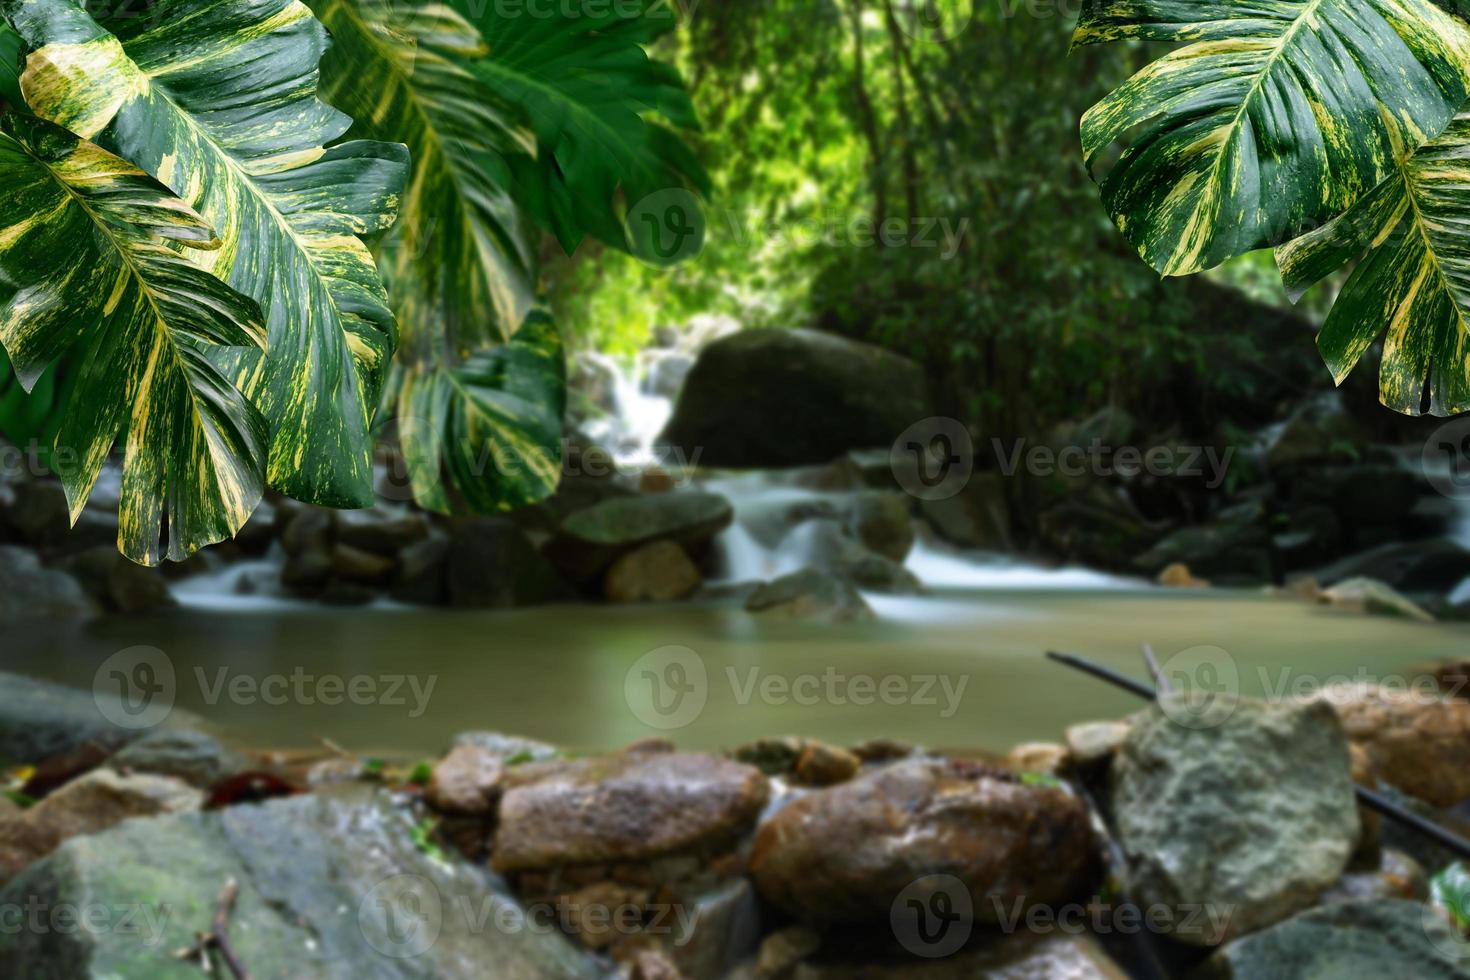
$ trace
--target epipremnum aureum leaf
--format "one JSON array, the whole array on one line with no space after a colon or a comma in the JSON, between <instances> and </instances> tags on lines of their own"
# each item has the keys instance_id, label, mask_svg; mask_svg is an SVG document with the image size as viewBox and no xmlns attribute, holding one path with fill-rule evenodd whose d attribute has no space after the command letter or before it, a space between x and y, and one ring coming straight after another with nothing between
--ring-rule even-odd
<instances>
[{"instance_id":1,"label":"epipremnum aureum leaf","mask_svg":"<svg viewBox=\"0 0 1470 980\"><path fill-rule=\"evenodd\" d=\"M535 294L535 254L529 224L509 194L508 156L535 152L534 137L523 129L517 114L466 67L487 52L485 44L475 27L445 4L382 0L311 0L312 6L334 37L334 46L323 62L323 97L348 113L372 136L407 144L412 158L412 175L404 196L401 221L375 246L400 327L402 344L410 356L428 355L440 343L459 356L480 345L503 343L529 313Z\"/></svg>"},{"instance_id":2,"label":"epipremnum aureum leaf","mask_svg":"<svg viewBox=\"0 0 1470 980\"><path fill-rule=\"evenodd\" d=\"M1397 162L1443 131L1470 93L1470 27L1427 0L1084 0L1074 43L1135 39L1185 44L1146 67L1086 113L1081 128L1085 160L1096 179L1111 148L1122 144L1121 157L1100 180L1103 201L1121 231L1151 266L1168 276L1196 272L1250 250L1284 243L1339 215L1392 173Z\"/></svg>"},{"instance_id":3,"label":"epipremnum aureum leaf","mask_svg":"<svg viewBox=\"0 0 1470 980\"><path fill-rule=\"evenodd\" d=\"M405 368L397 404L398 431L413 492L421 507L442 512L451 511L451 499L446 490L446 476L470 510L480 513L506 511L543 499L554 491L561 477L563 419L566 397L565 359L560 335L550 316L535 310L508 343L476 353L458 366L413 365Z\"/></svg>"},{"instance_id":4,"label":"epipremnum aureum leaf","mask_svg":"<svg viewBox=\"0 0 1470 980\"><path fill-rule=\"evenodd\" d=\"M1440 136L1397 167L1394 174L1340 218L1276 251L1287 290L1296 296L1351 260L1363 256L1339 295L1318 337L1319 350L1340 384L1374 341L1383 336L1379 394L1384 405L1400 413L1447 415L1470 411L1470 232L1470 115L1462 115Z\"/></svg>"},{"instance_id":5,"label":"epipremnum aureum leaf","mask_svg":"<svg viewBox=\"0 0 1470 980\"><path fill-rule=\"evenodd\" d=\"M327 146L349 128L350 119L317 98L318 64L329 42L325 29L299 0L157 0L142 14L122 4L95 20L72 0L0 0L0 7L30 48L20 83L30 109L142 167L190 204L214 227L223 243L207 266L239 291L258 300L266 316L270 354L226 357L220 364L271 422L268 481L291 496L332 507L366 506L373 501L370 422L396 339L384 288L361 236L387 229L394 220L407 171L407 150L399 145L361 140Z\"/></svg>"},{"instance_id":6,"label":"epipremnum aureum leaf","mask_svg":"<svg viewBox=\"0 0 1470 980\"><path fill-rule=\"evenodd\" d=\"M260 413L206 356L223 348L259 348L266 339L259 306L183 256L185 250L218 249L221 243L198 214L166 188L127 162L39 118L10 114L0 119L0 339L21 383L29 389L53 359L70 350L79 371L56 436L53 466L61 476L75 520L115 442L125 440L118 547L134 561L155 565L163 555L176 560L235 533L250 515L263 492L268 426Z\"/></svg>"}]
</instances>

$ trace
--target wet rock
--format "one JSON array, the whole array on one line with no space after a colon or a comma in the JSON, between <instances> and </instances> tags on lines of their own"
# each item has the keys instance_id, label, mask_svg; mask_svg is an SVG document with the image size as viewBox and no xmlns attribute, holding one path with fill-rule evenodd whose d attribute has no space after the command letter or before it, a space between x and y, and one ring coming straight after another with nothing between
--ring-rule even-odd
<instances>
[{"instance_id":1,"label":"wet rock","mask_svg":"<svg viewBox=\"0 0 1470 980\"><path fill-rule=\"evenodd\" d=\"M1367 578L1354 578L1339 582L1323 591L1319 602L1355 612L1402 617L1423 622L1434 622L1434 617L1421 607L1383 582Z\"/></svg>"},{"instance_id":2,"label":"wet rock","mask_svg":"<svg viewBox=\"0 0 1470 980\"><path fill-rule=\"evenodd\" d=\"M1007 756L1006 763L1008 767L1020 773L1043 774L1053 774L1063 767L1067 760L1067 751L1065 747L1056 743L1042 742L1027 742L1013 747Z\"/></svg>"},{"instance_id":3,"label":"wet rock","mask_svg":"<svg viewBox=\"0 0 1470 980\"><path fill-rule=\"evenodd\" d=\"M394 573L395 565L393 559L348 545L339 543L332 548L332 572L339 580L366 585L381 585L387 583Z\"/></svg>"},{"instance_id":4,"label":"wet rock","mask_svg":"<svg viewBox=\"0 0 1470 980\"><path fill-rule=\"evenodd\" d=\"M794 774L795 780L803 785L819 787L834 785L845 782L854 777L861 767L861 760L851 752L816 741L810 741L804 746L795 764Z\"/></svg>"},{"instance_id":5,"label":"wet rock","mask_svg":"<svg viewBox=\"0 0 1470 980\"><path fill-rule=\"evenodd\" d=\"M410 511L394 511L381 507L364 510L336 512L336 539L340 544L371 554L392 558L404 550L427 539L430 532L428 520L424 515Z\"/></svg>"},{"instance_id":6,"label":"wet rock","mask_svg":"<svg viewBox=\"0 0 1470 980\"><path fill-rule=\"evenodd\" d=\"M822 946L822 934L806 926L790 926L772 933L765 937L760 946L755 963L755 975L761 978L783 977L799 963L817 952Z\"/></svg>"},{"instance_id":7,"label":"wet rock","mask_svg":"<svg viewBox=\"0 0 1470 980\"><path fill-rule=\"evenodd\" d=\"M886 738L871 739L852 747L852 752L865 763L874 763L889 762L910 757L921 751L914 746L904 742Z\"/></svg>"},{"instance_id":8,"label":"wet rock","mask_svg":"<svg viewBox=\"0 0 1470 980\"><path fill-rule=\"evenodd\" d=\"M505 766L503 757L483 748L466 745L455 748L435 765L425 796L429 804L439 811L455 815L481 817L493 814L500 792Z\"/></svg>"},{"instance_id":9,"label":"wet rock","mask_svg":"<svg viewBox=\"0 0 1470 980\"><path fill-rule=\"evenodd\" d=\"M414 605L435 606L444 604L448 599L447 572L450 544L444 538L432 538L409 546L401 553L390 595L396 601Z\"/></svg>"},{"instance_id":10,"label":"wet rock","mask_svg":"<svg viewBox=\"0 0 1470 980\"><path fill-rule=\"evenodd\" d=\"M675 901L688 918L687 930L674 921L670 938L671 960L686 976L697 979L730 977L737 964L754 954L760 942L761 913L754 888L746 877L735 877L693 895L679 895Z\"/></svg>"},{"instance_id":11,"label":"wet rock","mask_svg":"<svg viewBox=\"0 0 1470 980\"><path fill-rule=\"evenodd\" d=\"M502 799L492 861L498 871L510 872L592 862L642 860L685 850L727 844L749 829L765 804L769 790L765 777L753 768L713 756L675 753L671 754L622 754L568 761L530 764L515 768Z\"/></svg>"},{"instance_id":12,"label":"wet rock","mask_svg":"<svg viewBox=\"0 0 1470 980\"><path fill-rule=\"evenodd\" d=\"M604 582L605 595L611 601L620 603L663 602L685 599L697 592L703 583L699 570L681 546L671 541L657 541L641 547L617 559L608 570Z\"/></svg>"},{"instance_id":13,"label":"wet rock","mask_svg":"<svg viewBox=\"0 0 1470 980\"><path fill-rule=\"evenodd\" d=\"M1461 582L1470 577L1470 551L1451 541L1442 539L1431 539L1422 541L1390 543L1349 557L1319 570L1315 577L1322 583L1329 586L1354 578L1371 578L1407 595L1448 594Z\"/></svg>"},{"instance_id":14,"label":"wet rock","mask_svg":"<svg viewBox=\"0 0 1470 980\"><path fill-rule=\"evenodd\" d=\"M832 574L809 568L758 586L747 599L745 608L751 612L774 617L835 622L872 619L873 612L852 585Z\"/></svg>"},{"instance_id":15,"label":"wet rock","mask_svg":"<svg viewBox=\"0 0 1470 980\"><path fill-rule=\"evenodd\" d=\"M728 500L717 494L690 491L612 498L572 514L562 524L556 537L548 546L547 554L564 573L580 581L598 575L620 556L656 541L668 541L679 545L692 555L699 555L712 538L733 522L733 509Z\"/></svg>"},{"instance_id":16,"label":"wet rock","mask_svg":"<svg viewBox=\"0 0 1470 980\"><path fill-rule=\"evenodd\" d=\"M1092 936L1055 934L1034 936L1022 933L998 938L941 958L924 958L922 945L919 956L891 953L878 962L876 957L857 959L832 957L800 964L788 976L790 980L1125 980L1129 974L1109 957Z\"/></svg>"},{"instance_id":17,"label":"wet rock","mask_svg":"<svg viewBox=\"0 0 1470 980\"><path fill-rule=\"evenodd\" d=\"M110 767L122 772L131 772L173 777L197 788L205 789L228 777L249 769L251 764L243 755L226 747L209 734L191 729L151 731L118 751L107 761Z\"/></svg>"},{"instance_id":18,"label":"wet rock","mask_svg":"<svg viewBox=\"0 0 1470 980\"><path fill-rule=\"evenodd\" d=\"M629 969L629 980L688 980L665 951L657 949L644 949L633 954Z\"/></svg>"},{"instance_id":19,"label":"wet rock","mask_svg":"<svg viewBox=\"0 0 1470 980\"><path fill-rule=\"evenodd\" d=\"M262 499L246 522L237 533L234 540L244 554L252 556L264 555L277 538L279 514L275 505L268 499Z\"/></svg>"},{"instance_id":20,"label":"wet rock","mask_svg":"<svg viewBox=\"0 0 1470 980\"><path fill-rule=\"evenodd\" d=\"M63 559L59 567L76 579L99 606L107 611L122 614L137 614L175 607L177 603L159 569L140 566L121 555L114 545L101 545Z\"/></svg>"},{"instance_id":21,"label":"wet rock","mask_svg":"<svg viewBox=\"0 0 1470 980\"><path fill-rule=\"evenodd\" d=\"M287 517L287 523L281 538L283 547L289 556L299 556L312 552L323 554L329 553L333 542L333 520L330 512L313 508L304 508Z\"/></svg>"},{"instance_id":22,"label":"wet rock","mask_svg":"<svg viewBox=\"0 0 1470 980\"><path fill-rule=\"evenodd\" d=\"M467 731L454 736L450 750L467 746L486 751L504 760L507 765L519 765L531 762L545 762L558 758L562 753L556 746L537 740L491 731Z\"/></svg>"},{"instance_id":23,"label":"wet rock","mask_svg":"<svg viewBox=\"0 0 1470 980\"><path fill-rule=\"evenodd\" d=\"M102 834L74 838L0 891L0 904L42 903L47 907L132 904L134 929L6 930L0 936L0 976L66 977L70 980L189 975L172 951L191 945L197 931L208 928L223 882L233 878L240 886L229 927L232 946L255 978L400 979L429 976L516 980L533 977L602 980L606 972L561 935L523 926L524 914L488 871L470 863L437 861L415 843L416 814L386 794L355 787L349 791L317 793L215 811L124 822Z\"/></svg>"},{"instance_id":24,"label":"wet rock","mask_svg":"<svg viewBox=\"0 0 1470 980\"><path fill-rule=\"evenodd\" d=\"M59 482L47 478L20 483L13 487L11 503L0 515L9 528L13 539L38 549L49 556L72 554L105 544L116 549L118 537L117 514L105 508L105 494L97 494L73 526L65 493Z\"/></svg>"},{"instance_id":25,"label":"wet rock","mask_svg":"<svg viewBox=\"0 0 1470 980\"><path fill-rule=\"evenodd\" d=\"M1385 978L1412 977L1427 980L1464 980L1470 976L1470 946L1427 906L1399 899L1331 904L1300 914L1271 928L1239 939L1225 946L1192 976L1192 980L1297 980L1313 976L1335 980L1381 980Z\"/></svg>"},{"instance_id":26,"label":"wet rock","mask_svg":"<svg viewBox=\"0 0 1470 980\"><path fill-rule=\"evenodd\" d=\"M1330 392L1300 405L1277 431L1267 447L1266 464L1274 470L1295 466L1328 462L1353 462L1357 454L1355 448L1370 441L1369 436L1355 420L1344 412L1339 392Z\"/></svg>"},{"instance_id":27,"label":"wet rock","mask_svg":"<svg viewBox=\"0 0 1470 980\"><path fill-rule=\"evenodd\" d=\"M806 745L805 740L795 737L771 737L740 746L731 753L735 760L744 764L756 767L768 776L784 776L792 773Z\"/></svg>"},{"instance_id":28,"label":"wet rock","mask_svg":"<svg viewBox=\"0 0 1470 980\"><path fill-rule=\"evenodd\" d=\"M0 868L0 878L11 878L24 867L50 853L64 841L79 835L98 833L130 818L198 810L205 799L201 792L174 778L144 774L122 775L110 768L94 770L71 781L37 803L0 825L0 845L10 866Z\"/></svg>"},{"instance_id":29,"label":"wet rock","mask_svg":"<svg viewBox=\"0 0 1470 980\"><path fill-rule=\"evenodd\" d=\"M812 330L745 330L709 344L695 362L661 441L690 453L699 449L703 465L738 467L775 467L822 464L852 449L888 447L906 428L932 414L922 370L917 364L880 348Z\"/></svg>"},{"instance_id":30,"label":"wet rock","mask_svg":"<svg viewBox=\"0 0 1470 980\"><path fill-rule=\"evenodd\" d=\"M1331 704L1341 718L1348 737L1365 751L1370 769L1380 779L1437 807L1448 807L1470 798L1470 702L1440 697L1423 687L1392 688L1370 684L1345 683L1326 687L1315 696Z\"/></svg>"},{"instance_id":31,"label":"wet rock","mask_svg":"<svg viewBox=\"0 0 1470 980\"><path fill-rule=\"evenodd\" d=\"M1006 478L998 473L974 473L959 494L941 499L919 501L920 512L939 536L952 544L967 548L994 551L1008 551L1012 549L1010 511L1006 496Z\"/></svg>"},{"instance_id":32,"label":"wet rock","mask_svg":"<svg viewBox=\"0 0 1470 980\"><path fill-rule=\"evenodd\" d=\"M1264 514L1258 504L1235 507L1222 513L1210 524L1182 528L1167 535L1133 562L1136 568L1148 574L1157 575L1172 564L1183 564L1196 576L1216 581L1264 582L1273 579L1269 550L1269 537L1264 526Z\"/></svg>"},{"instance_id":33,"label":"wet rock","mask_svg":"<svg viewBox=\"0 0 1470 980\"><path fill-rule=\"evenodd\" d=\"M33 620L55 622L87 618L95 612L95 607L76 580L63 572L44 568L33 552L14 546L0 546L0 622L17 623Z\"/></svg>"},{"instance_id":34,"label":"wet rock","mask_svg":"<svg viewBox=\"0 0 1470 980\"><path fill-rule=\"evenodd\" d=\"M1156 578L1157 584L1165 587L1198 589L1210 587L1211 583L1207 580L1198 578L1194 576L1187 565L1175 562L1169 565L1160 572Z\"/></svg>"},{"instance_id":35,"label":"wet rock","mask_svg":"<svg viewBox=\"0 0 1470 980\"><path fill-rule=\"evenodd\" d=\"M899 562L871 550L853 537L852 529L833 517L819 517L801 522L782 544L783 550L795 546L803 550L809 557L809 567L837 576L861 590L885 594L912 595L922 592L922 585L917 577Z\"/></svg>"},{"instance_id":36,"label":"wet rock","mask_svg":"<svg viewBox=\"0 0 1470 980\"><path fill-rule=\"evenodd\" d=\"M120 700L105 689L82 691L19 675L0 673L0 767L16 764L37 764L53 757L73 754L90 745L111 752L144 734L143 730L121 727L111 718L127 716ZM198 718L176 708L163 724L167 727L189 727L198 723Z\"/></svg>"},{"instance_id":37,"label":"wet rock","mask_svg":"<svg viewBox=\"0 0 1470 980\"><path fill-rule=\"evenodd\" d=\"M1267 926L1311 905L1342 874L1360 833L1346 737L1335 712L1323 703L1270 703L1213 694L1177 692L1166 696L1136 716L1111 769L1111 801L1118 839L1133 870L1129 893L1144 906L1233 908L1223 937L1212 928L1178 929L1174 937L1191 945L1214 945L1227 938Z\"/></svg>"},{"instance_id":38,"label":"wet rock","mask_svg":"<svg viewBox=\"0 0 1470 980\"><path fill-rule=\"evenodd\" d=\"M1107 721L1081 723L1070 726L1064 731L1070 765L1083 770L1110 763L1115 753L1127 737L1129 730L1128 722Z\"/></svg>"},{"instance_id":39,"label":"wet rock","mask_svg":"<svg viewBox=\"0 0 1470 980\"><path fill-rule=\"evenodd\" d=\"M450 602L454 607L484 609L522 607L571 598L571 591L516 524L505 518L485 518L472 521L459 528L451 539L447 567L447 580Z\"/></svg>"},{"instance_id":40,"label":"wet rock","mask_svg":"<svg viewBox=\"0 0 1470 980\"><path fill-rule=\"evenodd\" d=\"M938 872L956 876L971 890L976 917L993 923L1013 902L1046 903L1070 900L1086 882L1092 861L1088 812L1082 801L1057 788L1028 785L956 763L917 761L899 763L794 801L763 822L757 834L749 870L762 896L804 922L817 925L847 922L887 922L893 902L913 881Z\"/></svg>"},{"instance_id":41,"label":"wet rock","mask_svg":"<svg viewBox=\"0 0 1470 980\"><path fill-rule=\"evenodd\" d=\"M892 561L901 563L905 560L914 543L915 535L910 509L910 498L896 493L866 492L857 496L849 510L846 523L849 530L865 548Z\"/></svg>"}]
</instances>

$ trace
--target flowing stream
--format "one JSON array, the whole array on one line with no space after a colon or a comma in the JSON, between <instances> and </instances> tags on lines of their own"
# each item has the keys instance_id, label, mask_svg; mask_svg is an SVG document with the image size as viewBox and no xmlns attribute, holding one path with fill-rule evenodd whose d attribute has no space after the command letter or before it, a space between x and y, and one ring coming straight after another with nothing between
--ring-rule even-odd
<instances>
[{"instance_id":1,"label":"flowing stream","mask_svg":"<svg viewBox=\"0 0 1470 980\"><path fill-rule=\"evenodd\" d=\"M821 626L759 619L727 601L627 607L588 604L487 613L452 612L387 605L345 610L238 592L242 579L268 583L276 569L269 558L178 584L183 608L162 616L105 619L75 626L11 628L7 668L84 686L113 683L99 666L118 651L141 645L161 649L170 669L162 682L178 707L204 714L244 744L292 746L323 736L359 751L435 752L458 730L496 728L590 750L661 734L691 748L720 748L767 735L797 733L849 744L881 736L940 747L1003 750L1020 741L1055 740L1069 722L1120 715L1138 706L1131 697L1046 662L1048 648L1082 652L1141 676L1140 643L1151 643L1164 662L1177 655L1208 684L1256 694L1279 693L1339 678L1404 678L1427 659L1463 655L1470 627L1362 616L1256 592L1167 590L1085 569L1046 569L1002 555L965 554L921 537L906 564L928 589L923 596L867 596L875 621ZM767 579L804 566L811 546L806 524L787 531L772 517L795 506L841 505L840 494L805 489L792 472L703 475L703 484L730 497L738 519L717 543L724 581ZM621 464L643 466L654 460L653 439L667 418L669 403L620 374L617 417L606 421Z\"/></svg>"}]
</instances>

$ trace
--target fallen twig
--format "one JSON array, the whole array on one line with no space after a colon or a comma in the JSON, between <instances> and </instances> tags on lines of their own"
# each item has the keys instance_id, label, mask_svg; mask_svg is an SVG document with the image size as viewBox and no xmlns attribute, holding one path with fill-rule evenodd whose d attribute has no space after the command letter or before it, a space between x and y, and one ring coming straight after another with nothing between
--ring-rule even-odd
<instances>
[{"instance_id":1,"label":"fallen twig","mask_svg":"<svg viewBox=\"0 0 1470 980\"><path fill-rule=\"evenodd\" d=\"M217 952L235 980L250 980L250 975L239 959L228 939L228 920L238 896L238 883L232 878L226 881L220 893L209 932L196 933L196 943L177 952L176 957L183 960L198 959L200 967L205 973L213 974L213 964L210 954L211 950Z\"/></svg>"}]
</instances>

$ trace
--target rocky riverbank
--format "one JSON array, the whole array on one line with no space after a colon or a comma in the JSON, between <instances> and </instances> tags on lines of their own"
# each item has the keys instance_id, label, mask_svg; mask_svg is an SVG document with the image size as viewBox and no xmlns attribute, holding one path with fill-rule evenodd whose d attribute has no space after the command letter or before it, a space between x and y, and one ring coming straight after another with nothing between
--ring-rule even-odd
<instances>
[{"instance_id":1,"label":"rocky riverbank","mask_svg":"<svg viewBox=\"0 0 1470 980\"><path fill-rule=\"evenodd\" d=\"M1446 666L1438 694L1349 686L1279 703L1175 693L1125 719L1073 726L1054 744L1018 745L1006 758L968 758L880 740L847 749L800 738L767 738L718 755L686 753L657 738L602 755L571 757L550 745L486 731L461 734L438 760L359 759L342 750L257 753L228 747L185 716L154 732L119 728L95 697L8 675L0 679L0 762L23 762L0 809L0 972L24 977L201 976L198 956L179 958L218 918L232 954L253 977L703 978L1126 977L1161 968L1166 977L1470 977L1466 874L1439 845L1358 807L1353 783L1374 787L1455 832L1470 833L1470 702L1460 698L1463 667Z\"/></svg>"}]
</instances>

